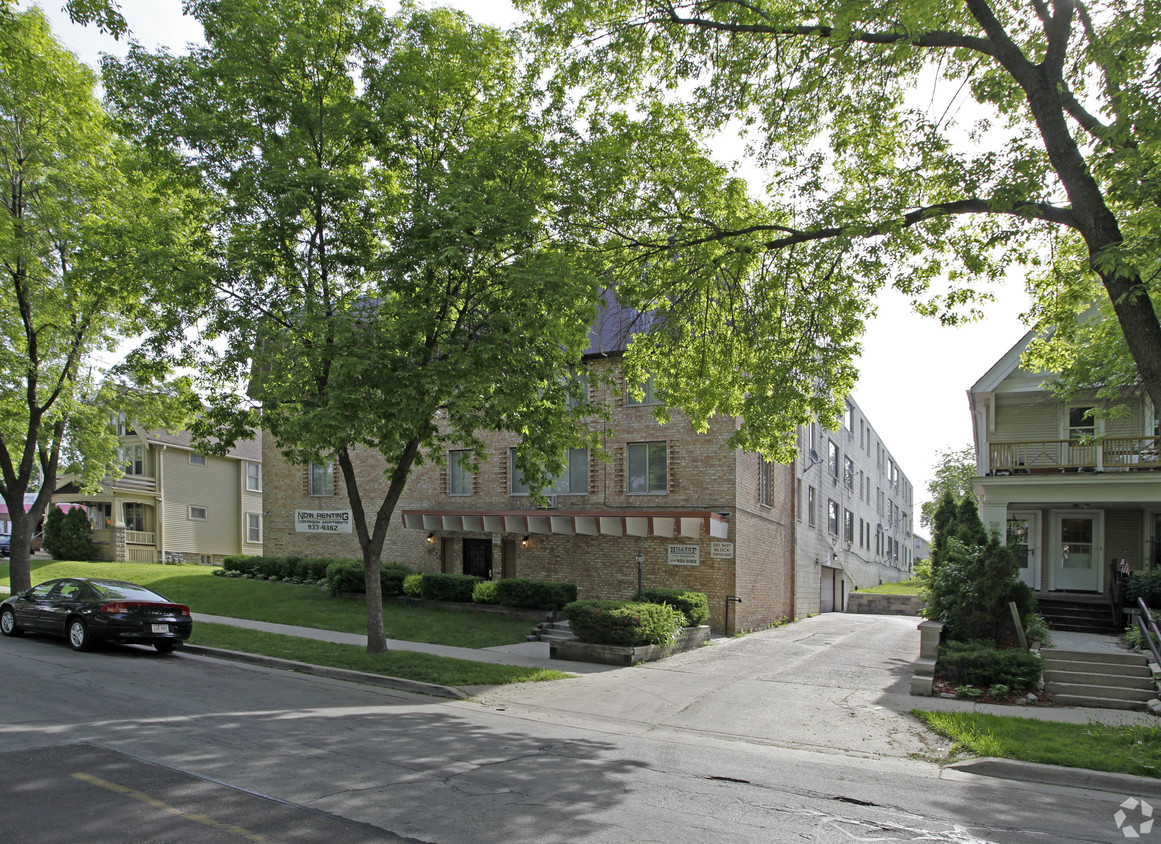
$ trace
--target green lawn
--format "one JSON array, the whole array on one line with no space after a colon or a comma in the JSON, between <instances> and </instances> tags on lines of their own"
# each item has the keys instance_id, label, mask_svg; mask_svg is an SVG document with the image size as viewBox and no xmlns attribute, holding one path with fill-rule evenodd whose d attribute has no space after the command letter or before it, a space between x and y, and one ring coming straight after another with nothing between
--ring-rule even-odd
<instances>
[{"instance_id":1,"label":"green lawn","mask_svg":"<svg viewBox=\"0 0 1161 844\"><path fill-rule=\"evenodd\" d=\"M885 583L875 587L867 588L861 588L857 591L876 594L918 595L920 587L917 581L913 580L894 583Z\"/></svg>"},{"instance_id":2,"label":"green lawn","mask_svg":"<svg viewBox=\"0 0 1161 844\"><path fill-rule=\"evenodd\" d=\"M172 600L189 605L194 612L354 633L366 633L366 614L363 600L330 597L324 589L311 586L212 576L212 567L103 562L93 563L32 560L32 584L59 577L72 576L120 579L150 586ZM384 611L387 638L471 648L491 647L523 642L534 625L529 621L497 615L418 608L388 601ZM9 585L7 563L0 565L0 585Z\"/></svg>"},{"instance_id":3,"label":"green lawn","mask_svg":"<svg viewBox=\"0 0 1161 844\"><path fill-rule=\"evenodd\" d=\"M412 652L395 650L380 654L370 654L361 646L338 644L209 623L195 624L191 643L211 647L269 656L314 664L456 687L563 679L574 676L561 671L492 664Z\"/></svg>"},{"instance_id":4,"label":"green lawn","mask_svg":"<svg viewBox=\"0 0 1161 844\"><path fill-rule=\"evenodd\" d=\"M953 740L958 747L979 756L1007 758L1031 762L1150 777L1161 777L1161 726L1111 726L1091 723L1083 725L977 713L958 713L911 710L913 714L934 730Z\"/></svg>"}]
</instances>

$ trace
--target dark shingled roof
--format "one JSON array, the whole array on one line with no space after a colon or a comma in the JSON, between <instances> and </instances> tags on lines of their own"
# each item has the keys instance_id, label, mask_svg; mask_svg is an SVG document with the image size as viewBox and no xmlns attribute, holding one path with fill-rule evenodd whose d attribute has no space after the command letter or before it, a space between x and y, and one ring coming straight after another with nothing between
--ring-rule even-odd
<instances>
[{"instance_id":1,"label":"dark shingled roof","mask_svg":"<svg viewBox=\"0 0 1161 844\"><path fill-rule=\"evenodd\" d=\"M604 302L589 333L589 346L585 352L585 356L622 354L626 349L633 334L647 330L659 319L655 314L643 313L620 303L616 297L615 291L606 289L604 293Z\"/></svg>"},{"instance_id":2,"label":"dark shingled roof","mask_svg":"<svg viewBox=\"0 0 1161 844\"><path fill-rule=\"evenodd\" d=\"M261 432L259 431L253 439L239 441L226 454L231 457L256 462L262 462ZM164 431L146 431L146 438L152 442L176 446L192 450L192 436L189 430L174 434Z\"/></svg>"}]
</instances>

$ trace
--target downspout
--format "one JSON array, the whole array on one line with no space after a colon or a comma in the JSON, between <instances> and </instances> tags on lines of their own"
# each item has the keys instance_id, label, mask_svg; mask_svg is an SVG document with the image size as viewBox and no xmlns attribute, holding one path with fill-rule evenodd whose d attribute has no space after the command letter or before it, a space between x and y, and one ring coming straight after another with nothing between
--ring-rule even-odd
<instances>
[{"instance_id":1,"label":"downspout","mask_svg":"<svg viewBox=\"0 0 1161 844\"><path fill-rule=\"evenodd\" d=\"M157 489L157 507L155 511L156 534L155 543L158 556L162 556L165 545L164 533L165 523L164 513L165 509L163 470L164 461L163 455L167 447L163 442L157 455L155 470Z\"/></svg>"},{"instance_id":2,"label":"downspout","mask_svg":"<svg viewBox=\"0 0 1161 844\"><path fill-rule=\"evenodd\" d=\"M797 596L796 592L798 569L798 543L797 530L798 514L797 485L796 458L794 464L788 464L787 468L790 478L790 535L791 561L790 600L791 620L795 620L797 616Z\"/></svg>"}]
</instances>

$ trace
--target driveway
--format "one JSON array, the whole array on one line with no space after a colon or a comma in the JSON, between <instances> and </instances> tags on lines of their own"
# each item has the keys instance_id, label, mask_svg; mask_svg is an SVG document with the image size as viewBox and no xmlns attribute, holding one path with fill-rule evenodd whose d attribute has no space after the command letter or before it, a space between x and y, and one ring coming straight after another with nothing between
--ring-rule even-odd
<instances>
[{"instance_id":1,"label":"driveway","mask_svg":"<svg viewBox=\"0 0 1161 844\"><path fill-rule=\"evenodd\" d=\"M477 695L476 702L516 714L526 707L529 715L588 727L605 720L620 733L662 731L751 742L875 758L944 755L948 746L907 713L918 701L908 694L913 661L919 651L918 618L830 613L739 638L717 639L706 647L660 661L561 682L500 687Z\"/></svg>"}]
</instances>

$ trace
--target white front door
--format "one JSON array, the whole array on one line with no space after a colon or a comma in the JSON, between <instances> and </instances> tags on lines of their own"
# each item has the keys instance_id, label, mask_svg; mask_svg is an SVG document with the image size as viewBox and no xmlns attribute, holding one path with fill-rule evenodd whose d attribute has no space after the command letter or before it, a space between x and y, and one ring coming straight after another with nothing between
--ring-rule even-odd
<instances>
[{"instance_id":1,"label":"white front door","mask_svg":"<svg viewBox=\"0 0 1161 844\"><path fill-rule=\"evenodd\" d=\"M1008 514L1007 523L1007 543L1016 556L1020 577L1029 586L1035 590L1039 590L1041 575L1039 561L1039 549L1040 539L1038 514L1034 512L1013 512Z\"/></svg>"},{"instance_id":2,"label":"white front door","mask_svg":"<svg viewBox=\"0 0 1161 844\"><path fill-rule=\"evenodd\" d=\"M1100 513L1092 512L1071 511L1053 513L1052 549L1053 589L1100 592L1102 587L1100 559L1102 554L1102 521Z\"/></svg>"}]
</instances>

